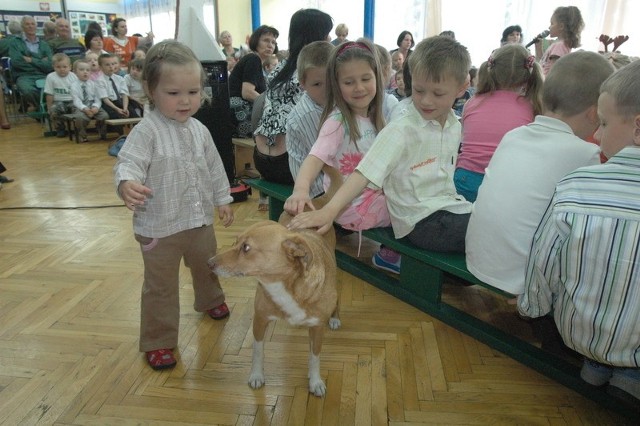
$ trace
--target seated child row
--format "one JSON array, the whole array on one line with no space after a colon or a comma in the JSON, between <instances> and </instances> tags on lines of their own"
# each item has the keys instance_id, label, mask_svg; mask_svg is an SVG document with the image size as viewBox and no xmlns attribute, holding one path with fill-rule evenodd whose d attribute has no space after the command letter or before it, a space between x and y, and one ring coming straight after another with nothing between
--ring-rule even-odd
<instances>
[{"instance_id":1,"label":"seated child row","mask_svg":"<svg viewBox=\"0 0 640 426\"><path fill-rule=\"evenodd\" d=\"M300 130L306 126L308 135L318 128L307 113L305 121L293 115L305 104L301 101L290 114L287 137L291 168L295 181L293 195L285 202L285 209L294 216L291 228L318 227L324 233L336 222L348 229L365 229L390 223L397 238L406 237L418 247L435 251L466 252L469 270L483 281L518 296L520 313L537 318L552 311L566 344L586 357L582 378L593 384L607 383L640 399L640 331L637 326L640 315L640 288L634 284L640 257L632 242L640 232L640 206L634 193L640 190L640 149L640 86L633 79L640 69L640 63L629 65L614 74L613 66L596 52L576 52L559 59L543 83L538 63L519 52L519 46L497 49L479 72L478 92L464 108L463 131L450 106L465 91L470 61L467 49L452 39L434 36L419 43L410 58L411 98L386 126L380 118L379 74L370 58L374 50L367 41L349 42L330 52L327 91L307 87L308 69L323 68L322 62L298 73L316 112L324 105L317 138L302 138ZM321 188L318 176L329 168L337 169L344 180L328 204L318 211L302 212L315 196L329 188L331 174L326 173ZM507 81L497 74L503 60L520 73ZM610 162L600 167L599 146L584 141L595 134ZM478 192L474 205L456 190L456 186ZM559 181L568 190L558 193L547 210ZM601 180L596 190L589 187L589 179ZM463 141L461 157L467 161L458 161L461 135ZM629 188L620 188L625 173ZM593 370L607 373L594 379ZM598 197L606 198L604 213ZM605 177L607 171L616 173L611 180ZM572 233L573 220L580 224ZM625 101L624 109L615 109Z\"/></svg>"},{"instance_id":2,"label":"seated child row","mask_svg":"<svg viewBox=\"0 0 640 426\"><path fill-rule=\"evenodd\" d=\"M464 251L464 241L470 208L471 192L477 191L482 175L475 170L484 170L500 139L507 131L532 121L541 108L539 99L542 85L542 73L528 51L521 46L510 45L496 51L490 65L481 69L483 75L477 96L468 103L463 151L456 168L455 161L460 144L460 125L455 115L450 114L453 103L446 105L449 97L460 98L465 91L468 80L468 54L462 45L455 78L462 78L461 86L438 88L439 102L433 109L429 99L424 101L434 130L440 132L441 147L434 147L428 155L433 157L441 153L441 168L426 167L429 163L414 168L416 182L405 181L401 184L388 185L384 191L387 196L392 192L399 197L390 216L385 206L385 197L378 185L370 185L338 216L337 223L348 229L357 230L392 224L398 238L406 236L420 247L443 251ZM375 59L389 56L364 40L346 43L335 49L324 42L312 43L304 48L298 61L298 76L305 92L288 117L286 142L291 173L295 178L294 192L285 205L285 210L294 215L304 210L316 196L327 190L331 180L326 174L323 179L319 171L328 167L338 170L345 180L353 171L373 143L386 121L397 121L410 111L411 99L403 100L388 114L380 115L388 97L382 84L387 79L382 62ZM399 272L400 256L383 246L373 259L374 265L393 272ZM456 175L466 167L473 170L454 182L465 182L475 175L464 193L450 178L455 170ZM413 102L424 97L424 87L412 89L410 72L403 72L407 90L413 92ZM410 133L409 127L423 128L423 120L414 112L415 117L404 120L402 133ZM432 234L431 228L439 228L456 229L445 238L423 238ZM426 177L434 179L423 194L414 192L414 184ZM455 194L453 198L436 198L442 193ZM440 95L446 88L448 97ZM394 154L401 155L393 146Z\"/></svg>"},{"instance_id":3,"label":"seated child row","mask_svg":"<svg viewBox=\"0 0 640 426\"><path fill-rule=\"evenodd\" d=\"M44 91L46 96L47 110L56 129L58 137L64 137L66 133L63 115L70 114L74 116L76 128L82 141L87 141L86 125L93 119L97 120L97 127L101 138L106 139L106 127L103 121L109 118L113 119L142 116L143 104L141 78L143 63L139 60L131 62L131 73L125 77L118 75L119 61L117 56L110 54L104 54L100 56L99 61L101 72L92 79L91 62L87 58L74 61L72 73L70 57L63 53L56 53L52 58L54 71L48 74L45 82Z\"/></svg>"}]
</instances>

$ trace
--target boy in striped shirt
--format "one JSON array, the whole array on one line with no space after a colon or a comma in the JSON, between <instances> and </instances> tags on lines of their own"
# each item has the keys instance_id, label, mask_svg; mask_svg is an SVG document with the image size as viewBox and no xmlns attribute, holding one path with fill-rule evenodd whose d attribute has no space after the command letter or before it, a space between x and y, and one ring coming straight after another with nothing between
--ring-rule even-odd
<instances>
[{"instance_id":1,"label":"boy in striped shirt","mask_svg":"<svg viewBox=\"0 0 640 426\"><path fill-rule=\"evenodd\" d=\"M534 236L528 262L524 293L518 299L519 312L525 316L538 317L553 311L554 320L565 344L586 357L580 376L591 385L600 386L609 383L611 392L637 406L640 402L640 196L640 62L636 60L610 76L601 86L598 104L599 127L595 136L608 160L605 164L583 167L569 174L558 183L554 196Z\"/></svg>"}]
</instances>

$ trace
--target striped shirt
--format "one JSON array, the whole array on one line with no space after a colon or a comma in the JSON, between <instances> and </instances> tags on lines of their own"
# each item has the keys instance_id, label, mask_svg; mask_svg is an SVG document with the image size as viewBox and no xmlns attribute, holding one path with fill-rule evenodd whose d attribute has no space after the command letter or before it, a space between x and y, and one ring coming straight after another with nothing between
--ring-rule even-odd
<instances>
[{"instance_id":1,"label":"striped shirt","mask_svg":"<svg viewBox=\"0 0 640 426\"><path fill-rule=\"evenodd\" d=\"M599 362L621 367L640 367L640 147L626 147L605 164L580 168L559 182L554 196L535 234L526 273L525 292L519 299L519 312L530 317L542 316L553 310L555 322L566 344L583 355Z\"/></svg>"},{"instance_id":2,"label":"striped shirt","mask_svg":"<svg viewBox=\"0 0 640 426\"><path fill-rule=\"evenodd\" d=\"M214 206L226 205L232 202L228 178L224 166L208 129L196 119L192 118L183 123L169 119L155 109L146 112L143 120L134 127L118 155L118 160L114 168L116 189L122 181L129 180L140 182L154 191L142 207L137 209L133 216L133 225L135 233L146 237L161 238L186 230L212 224L214 220Z\"/></svg>"},{"instance_id":3,"label":"striped shirt","mask_svg":"<svg viewBox=\"0 0 640 426\"><path fill-rule=\"evenodd\" d=\"M286 124L286 137L285 141L289 159L289 165L292 175L295 179L299 173L301 165L309 153L318 136L320 116L322 115L323 107L317 104L311 99L307 93L304 93L298 102L289 113ZM313 199L324 192L321 173L310 187L310 197Z\"/></svg>"}]
</instances>

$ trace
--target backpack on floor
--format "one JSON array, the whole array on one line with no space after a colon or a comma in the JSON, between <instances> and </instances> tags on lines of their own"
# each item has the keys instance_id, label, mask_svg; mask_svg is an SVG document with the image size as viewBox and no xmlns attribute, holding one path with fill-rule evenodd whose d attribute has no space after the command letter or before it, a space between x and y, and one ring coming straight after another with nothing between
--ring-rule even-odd
<instances>
[{"instance_id":1,"label":"backpack on floor","mask_svg":"<svg viewBox=\"0 0 640 426\"><path fill-rule=\"evenodd\" d=\"M118 154L120 150L124 144L126 140L126 136L124 135L119 137L116 141L111 144L108 149L108 154L112 156L117 157Z\"/></svg>"}]
</instances>

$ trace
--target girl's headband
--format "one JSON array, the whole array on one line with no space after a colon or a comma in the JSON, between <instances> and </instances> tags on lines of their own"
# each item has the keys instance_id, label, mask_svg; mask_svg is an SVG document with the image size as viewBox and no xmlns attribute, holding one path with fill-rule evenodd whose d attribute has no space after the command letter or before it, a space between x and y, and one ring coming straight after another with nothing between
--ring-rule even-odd
<instances>
[{"instance_id":1,"label":"girl's headband","mask_svg":"<svg viewBox=\"0 0 640 426\"><path fill-rule=\"evenodd\" d=\"M367 44L360 42L355 42L349 41L351 42L346 42L340 45L339 50L338 48L337 56L339 56L345 51L352 48L357 48L364 49L372 53L373 53Z\"/></svg>"}]
</instances>

